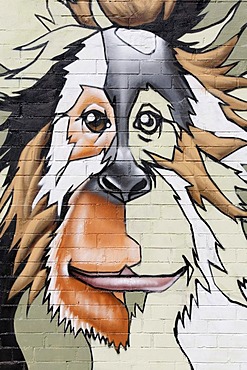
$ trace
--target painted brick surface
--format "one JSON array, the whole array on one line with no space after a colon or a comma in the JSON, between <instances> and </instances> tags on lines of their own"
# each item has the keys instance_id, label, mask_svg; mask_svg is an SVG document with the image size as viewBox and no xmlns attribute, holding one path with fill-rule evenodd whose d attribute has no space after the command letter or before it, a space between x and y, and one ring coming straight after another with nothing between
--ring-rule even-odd
<instances>
[{"instance_id":1,"label":"painted brick surface","mask_svg":"<svg viewBox=\"0 0 247 370\"><path fill-rule=\"evenodd\" d=\"M247 162L246 103L247 93L245 40L246 2L181 1L139 0L117 1L100 0L84 1L30 1L10 0L7 7L3 2L0 18L0 161L1 181L0 276L0 370L103 370L107 369L156 370L245 370L247 366L246 250L247 200L246 177Z\"/></svg>"}]
</instances>

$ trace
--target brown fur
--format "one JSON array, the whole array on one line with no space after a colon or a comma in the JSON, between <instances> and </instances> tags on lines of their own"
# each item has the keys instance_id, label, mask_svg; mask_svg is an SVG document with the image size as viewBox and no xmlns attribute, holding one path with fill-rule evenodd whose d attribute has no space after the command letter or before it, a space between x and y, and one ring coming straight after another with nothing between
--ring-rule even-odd
<instances>
[{"instance_id":1,"label":"brown fur","mask_svg":"<svg viewBox=\"0 0 247 370\"><path fill-rule=\"evenodd\" d=\"M18 272L18 268L23 261L25 266L13 285L9 295L10 298L22 290L30 286L29 299L30 305L45 284L47 274L44 263L44 258L47 247L50 243L52 236L57 227L56 219L57 211L57 205L47 206L47 197L43 197L32 210L32 203L38 191L38 185L43 175L44 161L42 154L42 149L50 139L50 123L23 149L19 160L17 173L8 187L5 191L0 204L0 209L7 205L7 210L2 223L2 236L12 221L16 217L16 230L10 248L17 247L17 252L14 263L14 274ZM183 131L178 142L178 147L174 149L174 155L172 161L153 154L153 159L164 167L174 170L191 184L188 190L192 200L199 205L203 205L202 197L206 199L227 216L234 219L238 217L247 217L247 212L237 207L228 200L213 181L207 172L201 156L201 150L216 160L220 160L235 150L245 146L246 142L239 139L219 138L213 134L191 127L191 135ZM209 52L198 54L187 53L180 49L176 49L176 57L180 64L189 72L199 79L207 89L226 104L222 107L227 117L242 127L246 127L246 122L236 114L235 110L246 110L246 103L228 95L226 91L247 85L247 81L243 78L230 77L225 75L231 66L221 67L222 63L226 60L236 44L238 38L236 36L223 46ZM124 327L128 328L128 318L125 312L123 318ZM120 336L116 342L124 342L124 338ZM126 339L128 330L123 330ZM123 307L118 300L119 307ZM107 335L111 340L111 333Z\"/></svg>"},{"instance_id":2,"label":"brown fur","mask_svg":"<svg viewBox=\"0 0 247 370\"><path fill-rule=\"evenodd\" d=\"M212 50L201 53L195 53L187 52L179 48L175 48L177 61L183 66L183 68L193 75L204 85L207 90L223 102L222 108L227 118L244 128L247 126L247 121L238 115L235 111L247 111L247 102L243 101L228 94L227 92L231 91L237 88L247 87L247 79L242 77L234 77L226 75L235 64L231 64L226 66L221 65L226 61L236 45L239 39L239 35L236 35L224 44Z\"/></svg>"},{"instance_id":3,"label":"brown fur","mask_svg":"<svg viewBox=\"0 0 247 370\"><path fill-rule=\"evenodd\" d=\"M202 207L203 205L202 197L206 199L227 216L235 219L238 217L247 217L247 212L237 207L230 202L213 181L207 171L201 155L201 151L206 153L218 160L222 159L227 155L240 148L246 145L246 142L238 139L220 138L211 133L203 131L197 128L192 127L191 130L192 136L183 131L181 137L178 141L178 147L174 149L173 157L171 160L163 158L152 153L151 156L160 166L173 170L180 175L192 185L188 190L193 201Z\"/></svg>"},{"instance_id":4,"label":"brown fur","mask_svg":"<svg viewBox=\"0 0 247 370\"><path fill-rule=\"evenodd\" d=\"M13 296L30 285L29 300L30 304L45 284L46 272L43 259L46 247L50 242L52 233L56 228L56 205L47 208L46 198L41 199L32 211L32 204L38 190L38 183L42 177L44 164L44 159L41 155L42 150L49 140L49 123L23 150L18 163L18 171L9 186L5 191L0 204L0 210L10 201L10 204L2 222L3 227L1 235L5 233L12 220L16 217L16 226L15 233L10 248L17 247L17 251L14 263L14 268L13 275L24 260L27 264L15 281L9 294L9 299Z\"/></svg>"},{"instance_id":5,"label":"brown fur","mask_svg":"<svg viewBox=\"0 0 247 370\"><path fill-rule=\"evenodd\" d=\"M4 218L2 235L16 215L16 231L10 249L17 245L18 250L14 262L14 274L22 261L26 261L26 266L17 278L10 292L10 298L30 285L29 302L30 304L45 285L46 273L43 260L47 247L51 240L51 234L56 230L56 205L47 208L47 200L44 196L32 211L31 206L38 189L38 184L41 179L44 162L44 158L40 157L42 146L47 143L49 135L49 124L24 148L19 161L19 168L13 180L5 192L1 201L1 209L11 198L11 203ZM222 193L207 172L200 154L200 150L219 160L246 144L243 140L237 139L219 138L210 133L191 127L192 136L187 133L183 132L178 142L178 148L174 148L174 156L172 160L166 159L152 154L153 159L162 166L174 170L191 184L189 191L193 201L200 205L203 205L202 196L230 218L247 217L247 212L233 205Z\"/></svg>"},{"instance_id":6,"label":"brown fur","mask_svg":"<svg viewBox=\"0 0 247 370\"><path fill-rule=\"evenodd\" d=\"M125 1L99 0L99 3L102 9L111 22L115 23L122 26L128 26L132 27L141 25L152 22L156 19L161 12L163 12L163 19L167 20L170 16L175 6L176 0L154 0L150 2L149 0L129 0ZM93 27L97 27L97 23L92 12L90 4L90 0L79 0L75 3L69 3L69 6L73 13L76 19L80 24Z\"/></svg>"}]
</instances>

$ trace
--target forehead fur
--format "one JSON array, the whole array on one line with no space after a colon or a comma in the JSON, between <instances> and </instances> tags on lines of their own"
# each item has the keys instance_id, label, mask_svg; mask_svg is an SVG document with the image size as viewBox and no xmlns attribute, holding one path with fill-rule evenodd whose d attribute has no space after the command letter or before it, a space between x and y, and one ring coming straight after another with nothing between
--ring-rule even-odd
<instances>
[{"instance_id":1,"label":"forehead fur","mask_svg":"<svg viewBox=\"0 0 247 370\"><path fill-rule=\"evenodd\" d=\"M110 28L111 29L96 33L81 42L81 50L75 55L76 60L64 68L67 72L65 83L60 95L60 100L56 108L58 114L67 112L74 104L78 98L82 90L82 86L90 86L98 88L105 89L112 103L116 103L116 119L120 118L126 121L128 117L133 104L140 89L146 89L150 86L161 94L164 98L170 102L173 108L173 118L182 128L187 129L187 126L192 123L190 119L190 115L193 111L189 102L188 98L193 99L193 95L186 80L183 75L178 64L175 59L173 50L166 41L155 35L147 31L139 30L129 30ZM143 47L143 37L147 41Z\"/></svg>"},{"instance_id":2,"label":"forehead fur","mask_svg":"<svg viewBox=\"0 0 247 370\"><path fill-rule=\"evenodd\" d=\"M143 35L143 31L135 30L128 33L112 28L104 31L103 35L108 66L105 89L109 96L111 101L115 103L116 116L116 120L127 121L134 102L140 90L145 90L150 86L164 97L172 105L172 113L174 121L181 127L187 130L188 125L192 124L190 116L193 111L188 98L194 99L193 94L175 58L173 50L167 42L159 37L155 36L148 32L145 32L145 36L148 40L148 45L147 49L141 49L140 40Z\"/></svg>"},{"instance_id":3,"label":"forehead fur","mask_svg":"<svg viewBox=\"0 0 247 370\"><path fill-rule=\"evenodd\" d=\"M81 86L89 86L102 89L104 88L107 74L107 66L112 60L118 69L117 60L122 49L126 54L125 59L131 54L132 50L135 50L139 59L141 58L142 54L150 54L154 52L156 47L156 36L149 32L140 30L124 30L114 29L110 33L106 31L101 32L99 31L82 41L81 46L81 50L75 55L76 60L64 68L67 72L65 84L60 94L61 98L56 109L56 113L63 113L68 111L74 104L81 92ZM109 55L107 58L106 51L107 46L106 43L113 43L117 48L115 51L115 55ZM133 68L129 70L127 64L126 69L120 66L121 71L119 72L128 75L132 72ZM143 39L146 39L145 47L142 46L143 42ZM126 53L126 49L129 51ZM108 33L110 37L108 38Z\"/></svg>"}]
</instances>

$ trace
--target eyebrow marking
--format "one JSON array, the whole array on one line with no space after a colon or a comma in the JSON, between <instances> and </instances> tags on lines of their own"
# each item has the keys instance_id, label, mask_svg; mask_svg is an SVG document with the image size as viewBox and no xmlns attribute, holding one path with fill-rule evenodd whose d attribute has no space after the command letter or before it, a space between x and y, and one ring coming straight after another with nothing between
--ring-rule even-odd
<instances>
[{"instance_id":1,"label":"eyebrow marking","mask_svg":"<svg viewBox=\"0 0 247 370\"><path fill-rule=\"evenodd\" d=\"M143 103L140 108L138 112L138 113L142 111L143 108L150 108L152 109L163 117L163 116L160 110L158 110L155 106L150 103Z\"/></svg>"}]
</instances>

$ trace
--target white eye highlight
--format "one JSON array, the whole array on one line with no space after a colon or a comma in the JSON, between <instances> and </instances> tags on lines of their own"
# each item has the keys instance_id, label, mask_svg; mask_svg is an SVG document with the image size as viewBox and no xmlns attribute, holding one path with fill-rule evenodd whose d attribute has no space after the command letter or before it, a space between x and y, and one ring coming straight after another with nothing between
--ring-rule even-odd
<instances>
[{"instance_id":1,"label":"white eye highlight","mask_svg":"<svg viewBox=\"0 0 247 370\"><path fill-rule=\"evenodd\" d=\"M97 110L90 110L92 111L82 113L81 117L83 122L91 132L98 134L102 134L106 129L111 127L111 124L109 119L106 114Z\"/></svg>"},{"instance_id":2,"label":"white eye highlight","mask_svg":"<svg viewBox=\"0 0 247 370\"><path fill-rule=\"evenodd\" d=\"M147 114L143 114L140 119L143 124L147 124L149 121L149 116Z\"/></svg>"},{"instance_id":3,"label":"white eye highlight","mask_svg":"<svg viewBox=\"0 0 247 370\"><path fill-rule=\"evenodd\" d=\"M141 131L141 133L143 133L147 135L152 135L156 133L158 131L159 135L160 134L162 127L162 123L164 119L160 114L154 112L147 110L149 111L142 111L138 113L134 122L133 127Z\"/></svg>"},{"instance_id":4,"label":"white eye highlight","mask_svg":"<svg viewBox=\"0 0 247 370\"><path fill-rule=\"evenodd\" d=\"M93 114L95 113L90 113L87 117L87 121L90 122L94 122L96 119L95 115Z\"/></svg>"}]
</instances>

